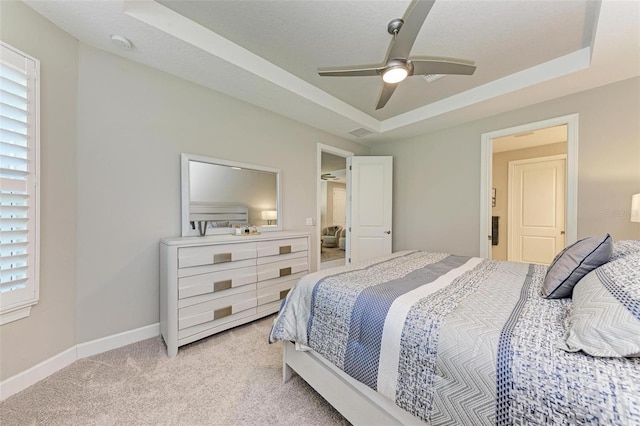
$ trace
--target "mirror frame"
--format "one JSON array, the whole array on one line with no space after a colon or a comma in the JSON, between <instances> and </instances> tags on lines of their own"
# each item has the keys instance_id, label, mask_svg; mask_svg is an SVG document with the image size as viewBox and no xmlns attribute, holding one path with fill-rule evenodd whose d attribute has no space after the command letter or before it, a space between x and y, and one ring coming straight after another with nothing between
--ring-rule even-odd
<instances>
[{"instance_id":1,"label":"mirror frame","mask_svg":"<svg viewBox=\"0 0 640 426\"><path fill-rule=\"evenodd\" d=\"M257 231L262 232L282 231L282 225L281 180L281 169L233 161L186 153L181 153L181 233L183 237L192 236L200 236L199 231L191 229L190 222L190 213L189 209L190 203L190 188L189 161L195 161L199 162L258 171L276 173L276 209L278 216L275 226L258 226ZM234 233L234 228L208 228L205 235L229 235Z\"/></svg>"}]
</instances>

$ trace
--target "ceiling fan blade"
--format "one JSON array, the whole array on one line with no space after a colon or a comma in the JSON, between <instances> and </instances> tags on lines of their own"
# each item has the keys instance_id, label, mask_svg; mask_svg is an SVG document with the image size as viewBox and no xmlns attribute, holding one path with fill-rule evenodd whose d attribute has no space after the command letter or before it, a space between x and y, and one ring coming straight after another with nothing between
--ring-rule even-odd
<instances>
[{"instance_id":1,"label":"ceiling fan blade","mask_svg":"<svg viewBox=\"0 0 640 426\"><path fill-rule=\"evenodd\" d=\"M411 59L411 63L413 66L413 75L445 74L467 75L471 75L476 71L476 66L466 63L451 61L444 59Z\"/></svg>"},{"instance_id":2,"label":"ceiling fan blade","mask_svg":"<svg viewBox=\"0 0 640 426\"><path fill-rule=\"evenodd\" d=\"M381 94L380 95L378 103L376 107L376 110L383 108L386 104L396 89L396 88L398 84L396 83L397 84L384 83Z\"/></svg>"},{"instance_id":3,"label":"ceiling fan blade","mask_svg":"<svg viewBox=\"0 0 640 426\"><path fill-rule=\"evenodd\" d=\"M378 66L372 67L368 67L359 66L355 67L326 68L319 68L318 72L320 76L378 76L383 68Z\"/></svg>"},{"instance_id":4,"label":"ceiling fan blade","mask_svg":"<svg viewBox=\"0 0 640 426\"><path fill-rule=\"evenodd\" d=\"M411 50L419 32L433 5L436 0L415 0L413 7L409 10L407 15L403 18L404 22L395 39L392 43L387 56L387 60L392 59L409 57Z\"/></svg>"}]
</instances>

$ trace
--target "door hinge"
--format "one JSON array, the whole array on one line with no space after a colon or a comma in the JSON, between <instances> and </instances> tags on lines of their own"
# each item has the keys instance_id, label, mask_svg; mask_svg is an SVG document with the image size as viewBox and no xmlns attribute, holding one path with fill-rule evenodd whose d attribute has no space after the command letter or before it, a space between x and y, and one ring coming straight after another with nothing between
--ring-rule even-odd
<instances>
[{"instance_id":1,"label":"door hinge","mask_svg":"<svg viewBox=\"0 0 640 426\"><path fill-rule=\"evenodd\" d=\"M349 170L352 170L352 166L349 166Z\"/></svg>"}]
</instances>

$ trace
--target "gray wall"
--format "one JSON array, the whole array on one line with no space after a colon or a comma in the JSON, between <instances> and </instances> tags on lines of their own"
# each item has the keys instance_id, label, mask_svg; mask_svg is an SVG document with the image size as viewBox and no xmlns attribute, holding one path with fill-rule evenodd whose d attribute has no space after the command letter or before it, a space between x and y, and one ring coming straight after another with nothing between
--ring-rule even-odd
<instances>
[{"instance_id":1,"label":"gray wall","mask_svg":"<svg viewBox=\"0 0 640 426\"><path fill-rule=\"evenodd\" d=\"M374 147L371 155L394 155L394 250L413 249L417 248L470 255L479 254L480 134L488 132L575 113L579 113L578 184L578 238L609 233L616 239L640 239L640 224L630 223L630 205L631 195L640 191L640 77L616 83L571 95L438 132Z\"/></svg>"},{"instance_id":2,"label":"gray wall","mask_svg":"<svg viewBox=\"0 0 640 426\"><path fill-rule=\"evenodd\" d=\"M316 217L316 152L318 141L361 154L368 154L368 149L183 80L82 44L79 57L78 126L78 237L77 342L85 342L158 322L159 278L158 240L163 237L180 235L180 153L185 152L281 169L282 183L283 229L312 232L315 228L305 225L305 217ZM318 246L312 233L312 260Z\"/></svg>"},{"instance_id":3,"label":"gray wall","mask_svg":"<svg viewBox=\"0 0 640 426\"><path fill-rule=\"evenodd\" d=\"M75 345L76 341L76 192L76 118L78 55L78 42L20 2L0 1L0 39L41 61L41 116L40 239L40 302L32 308L30 317L0 326L0 381L10 377Z\"/></svg>"},{"instance_id":4,"label":"gray wall","mask_svg":"<svg viewBox=\"0 0 640 426\"><path fill-rule=\"evenodd\" d=\"M185 152L282 169L283 229L311 232L312 263L316 258L315 227L305 226L305 217L316 216L316 151L318 142L361 154L368 154L369 149L153 69L132 62L80 43L20 2L3 2L0 21L2 40L41 60L42 78L41 300L33 309L30 317L0 327L1 380L5 380L75 345L159 322L159 239L180 236L180 153Z\"/></svg>"}]
</instances>

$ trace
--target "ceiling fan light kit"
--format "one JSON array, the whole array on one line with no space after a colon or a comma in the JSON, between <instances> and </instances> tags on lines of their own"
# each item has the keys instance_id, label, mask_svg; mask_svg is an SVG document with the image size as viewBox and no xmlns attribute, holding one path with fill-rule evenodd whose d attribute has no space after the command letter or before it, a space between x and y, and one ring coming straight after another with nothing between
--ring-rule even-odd
<instances>
[{"instance_id":1,"label":"ceiling fan light kit","mask_svg":"<svg viewBox=\"0 0 640 426\"><path fill-rule=\"evenodd\" d=\"M449 74L466 75L472 75L477 67L469 63L449 60L441 58L408 58L417 36L433 5L436 0L414 0L411 5L404 19L394 19L388 23L387 31L393 36L384 64L376 67L364 66L318 69L319 75L332 77L375 76L382 76L383 85L376 109L383 108L394 92L398 84L411 75L445 75Z\"/></svg>"},{"instance_id":2,"label":"ceiling fan light kit","mask_svg":"<svg viewBox=\"0 0 640 426\"><path fill-rule=\"evenodd\" d=\"M401 65L393 66L385 69L382 74L382 77L385 83L394 84L398 83L404 80L408 75L408 71L406 67Z\"/></svg>"}]
</instances>

